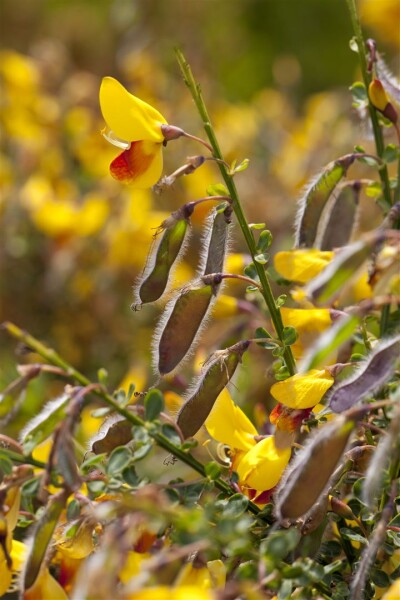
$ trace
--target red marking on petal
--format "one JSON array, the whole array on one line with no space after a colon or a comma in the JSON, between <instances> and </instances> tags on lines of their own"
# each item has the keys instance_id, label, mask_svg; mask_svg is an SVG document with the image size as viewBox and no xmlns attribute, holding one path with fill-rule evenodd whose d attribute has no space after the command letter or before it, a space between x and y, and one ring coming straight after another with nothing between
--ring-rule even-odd
<instances>
[{"instance_id":1,"label":"red marking on petal","mask_svg":"<svg viewBox=\"0 0 400 600\"><path fill-rule=\"evenodd\" d=\"M262 492L253 499L253 503L254 501L257 505L260 504L267 504L271 501L271 497L276 488L276 485L275 487L270 489L271 490L266 490Z\"/></svg>"},{"instance_id":2,"label":"red marking on petal","mask_svg":"<svg viewBox=\"0 0 400 600\"><path fill-rule=\"evenodd\" d=\"M143 150L144 141L131 142L131 147L124 151L113 160L110 166L110 171L113 177L119 181L130 182L132 181L147 171L154 159L155 153L145 154Z\"/></svg>"},{"instance_id":3,"label":"red marking on petal","mask_svg":"<svg viewBox=\"0 0 400 600\"><path fill-rule=\"evenodd\" d=\"M292 432L299 429L304 419L308 418L311 412L311 408L296 410L291 409L279 403L271 412L269 418L270 422L276 426L276 428L282 431L287 431Z\"/></svg>"}]
</instances>

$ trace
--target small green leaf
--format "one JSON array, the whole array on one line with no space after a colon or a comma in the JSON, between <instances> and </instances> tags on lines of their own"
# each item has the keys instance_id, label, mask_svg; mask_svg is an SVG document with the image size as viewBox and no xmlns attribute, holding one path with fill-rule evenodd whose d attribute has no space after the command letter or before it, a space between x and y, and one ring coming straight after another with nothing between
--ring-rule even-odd
<instances>
[{"instance_id":1,"label":"small green leaf","mask_svg":"<svg viewBox=\"0 0 400 600\"><path fill-rule=\"evenodd\" d=\"M237 164L237 162L235 159L231 164L229 170L229 174L233 177L236 173L241 172L247 169L249 165L249 159L245 158L241 163Z\"/></svg>"},{"instance_id":2,"label":"small green leaf","mask_svg":"<svg viewBox=\"0 0 400 600\"><path fill-rule=\"evenodd\" d=\"M254 260L258 263L263 265L267 263L270 257L268 253L260 253L254 257Z\"/></svg>"},{"instance_id":3,"label":"small green leaf","mask_svg":"<svg viewBox=\"0 0 400 600\"><path fill-rule=\"evenodd\" d=\"M378 587L388 589L391 584L391 580L387 574L387 573L381 570L377 569L373 569L371 572L371 581Z\"/></svg>"},{"instance_id":4,"label":"small green leaf","mask_svg":"<svg viewBox=\"0 0 400 600\"><path fill-rule=\"evenodd\" d=\"M340 530L340 534L342 538L347 539L351 541L356 542L363 544L367 544L368 543L364 536L348 528L341 528Z\"/></svg>"},{"instance_id":5,"label":"small green leaf","mask_svg":"<svg viewBox=\"0 0 400 600\"><path fill-rule=\"evenodd\" d=\"M287 295L286 294L282 294L276 299L275 304L277 308L278 308L282 307L285 303L287 299Z\"/></svg>"},{"instance_id":6,"label":"small green leaf","mask_svg":"<svg viewBox=\"0 0 400 600\"><path fill-rule=\"evenodd\" d=\"M295 328L291 326L288 326L283 328L283 330L282 335L284 344L287 346L293 345L297 340L298 338L298 334Z\"/></svg>"},{"instance_id":7,"label":"small green leaf","mask_svg":"<svg viewBox=\"0 0 400 600\"><path fill-rule=\"evenodd\" d=\"M386 163L390 163L394 162L398 159L400 152L399 153L399 148L394 144L389 144L385 149L383 153L382 158Z\"/></svg>"},{"instance_id":8,"label":"small green leaf","mask_svg":"<svg viewBox=\"0 0 400 600\"><path fill-rule=\"evenodd\" d=\"M223 512L224 516L234 517L238 517L244 513L247 509L249 501L244 495L240 494L235 494L229 498Z\"/></svg>"},{"instance_id":9,"label":"small green leaf","mask_svg":"<svg viewBox=\"0 0 400 600\"><path fill-rule=\"evenodd\" d=\"M157 389L151 389L146 395L144 400L145 412L145 417L147 421L152 421L158 418L160 414L164 408L164 401L163 394Z\"/></svg>"},{"instance_id":10,"label":"small green leaf","mask_svg":"<svg viewBox=\"0 0 400 600\"><path fill-rule=\"evenodd\" d=\"M209 196L229 196L229 193L225 185L221 183L215 183L217 184L212 184L207 187L206 194Z\"/></svg>"},{"instance_id":11,"label":"small green leaf","mask_svg":"<svg viewBox=\"0 0 400 600\"><path fill-rule=\"evenodd\" d=\"M248 225L250 229L255 230L257 230L264 229L266 224L264 223L251 223Z\"/></svg>"},{"instance_id":12,"label":"small green leaf","mask_svg":"<svg viewBox=\"0 0 400 600\"><path fill-rule=\"evenodd\" d=\"M13 465L11 461L6 455L2 455L0 449L0 474L7 475L11 474L12 472Z\"/></svg>"},{"instance_id":13,"label":"small green leaf","mask_svg":"<svg viewBox=\"0 0 400 600\"><path fill-rule=\"evenodd\" d=\"M368 96L367 91L365 85L361 82L356 82L349 88L352 94L353 100L353 106L356 108L362 108L368 105L369 99L368 101Z\"/></svg>"},{"instance_id":14,"label":"small green leaf","mask_svg":"<svg viewBox=\"0 0 400 600\"><path fill-rule=\"evenodd\" d=\"M222 471L221 466L216 463L216 462L213 461L208 463L205 466L205 471L206 475L209 479L213 481L219 477Z\"/></svg>"},{"instance_id":15,"label":"small green leaf","mask_svg":"<svg viewBox=\"0 0 400 600\"><path fill-rule=\"evenodd\" d=\"M67 507L67 511L66 513L67 517L67 521L71 521L78 518L80 514L80 503L76 499L72 499L69 503Z\"/></svg>"},{"instance_id":16,"label":"small green leaf","mask_svg":"<svg viewBox=\"0 0 400 600\"><path fill-rule=\"evenodd\" d=\"M125 468L127 467L132 459L132 454L128 448L124 447L118 447L113 450L109 458L106 469L108 475L114 475L121 472Z\"/></svg>"},{"instance_id":17,"label":"small green leaf","mask_svg":"<svg viewBox=\"0 0 400 600\"><path fill-rule=\"evenodd\" d=\"M261 253L264 253L270 246L272 242L273 237L271 231L267 230L263 230L260 234L257 245L257 251Z\"/></svg>"},{"instance_id":18,"label":"small green leaf","mask_svg":"<svg viewBox=\"0 0 400 600\"><path fill-rule=\"evenodd\" d=\"M168 424L163 424L161 430L163 435L171 442L175 445L180 446L181 442L181 439L175 428L172 425Z\"/></svg>"},{"instance_id":19,"label":"small green leaf","mask_svg":"<svg viewBox=\"0 0 400 600\"><path fill-rule=\"evenodd\" d=\"M253 263L249 263L244 269L244 274L248 277L256 281L258 281L258 275L254 264Z\"/></svg>"},{"instance_id":20,"label":"small green leaf","mask_svg":"<svg viewBox=\"0 0 400 600\"><path fill-rule=\"evenodd\" d=\"M104 368L100 368L98 371L97 376L98 374L98 382L106 386L108 382L108 373L106 369Z\"/></svg>"}]
</instances>

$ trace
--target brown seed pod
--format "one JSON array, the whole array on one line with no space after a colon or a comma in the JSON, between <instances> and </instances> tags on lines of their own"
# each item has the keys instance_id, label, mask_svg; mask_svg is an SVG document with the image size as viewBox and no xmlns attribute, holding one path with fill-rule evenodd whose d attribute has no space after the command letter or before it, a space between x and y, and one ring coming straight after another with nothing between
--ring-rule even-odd
<instances>
[{"instance_id":1,"label":"brown seed pod","mask_svg":"<svg viewBox=\"0 0 400 600\"><path fill-rule=\"evenodd\" d=\"M204 245L205 250L203 264L200 265L200 274L206 275L213 273L219 273L223 272L225 259L229 238L229 225L231 222L232 208L230 204L224 209L218 210L213 213L209 222L209 227L205 236Z\"/></svg>"},{"instance_id":2,"label":"brown seed pod","mask_svg":"<svg viewBox=\"0 0 400 600\"><path fill-rule=\"evenodd\" d=\"M195 207L190 203L183 206L162 223L159 229L164 231L159 242L151 253L148 258L148 265L145 270L136 287L135 296L135 301L138 305L157 301L167 289L168 282L171 276L172 268L176 265L186 246L189 229L189 219Z\"/></svg>"},{"instance_id":3,"label":"brown seed pod","mask_svg":"<svg viewBox=\"0 0 400 600\"><path fill-rule=\"evenodd\" d=\"M217 398L221 392L230 381L238 365L241 361L242 355L247 349L250 343L249 341L243 341L223 350L215 352L207 362L202 374L195 384L192 392L182 406L177 417L177 423L181 430L184 438L190 437L196 434L207 418Z\"/></svg>"},{"instance_id":4,"label":"brown seed pod","mask_svg":"<svg viewBox=\"0 0 400 600\"><path fill-rule=\"evenodd\" d=\"M169 373L181 362L194 347L221 283L222 277L219 273L203 277L182 289L176 298L168 304L155 334L154 357L157 363L158 372L162 375Z\"/></svg>"},{"instance_id":5,"label":"brown seed pod","mask_svg":"<svg viewBox=\"0 0 400 600\"><path fill-rule=\"evenodd\" d=\"M356 158L354 154L348 154L328 164L324 169L311 183L307 188L299 203L299 209L296 222L295 243L295 247L303 247L310 248L314 246L318 227L322 213L332 193L349 168Z\"/></svg>"},{"instance_id":6,"label":"brown seed pod","mask_svg":"<svg viewBox=\"0 0 400 600\"><path fill-rule=\"evenodd\" d=\"M348 418L344 415L340 415L335 420L321 428L304 449L298 452L297 456L281 481L277 494L276 511L279 519L296 519L307 514L318 500L322 494L326 492L331 478L346 449L350 437L356 425L356 421Z\"/></svg>"}]
</instances>

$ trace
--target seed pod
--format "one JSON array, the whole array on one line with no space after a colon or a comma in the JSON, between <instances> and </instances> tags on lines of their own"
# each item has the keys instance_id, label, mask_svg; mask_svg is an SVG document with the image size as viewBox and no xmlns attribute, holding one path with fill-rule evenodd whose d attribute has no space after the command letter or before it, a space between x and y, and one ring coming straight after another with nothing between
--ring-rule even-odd
<instances>
[{"instance_id":1,"label":"seed pod","mask_svg":"<svg viewBox=\"0 0 400 600\"><path fill-rule=\"evenodd\" d=\"M335 386L329 396L328 403L334 412L342 412L350 408L355 404L364 398L372 394L386 383L392 376L399 361L400 351L400 333L396 336L382 340L378 343L371 354L352 375Z\"/></svg>"},{"instance_id":2,"label":"seed pod","mask_svg":"<svg viewBox=\"0 0 400 600\"><path fill-rule=\"evenodd\" d=\"M296 519L307 514L323 493L327 491L331 477L341 458L346 449L350 436L356 426L356 421L348 418L344 415L340 415L335 420L319 429L317 433L303 450L299 451L291 467L281 481L277 494L276 510L279 519Z\"/></svg>"},{"instance_id":3,"label":"seed pod","mask_svg":"<svg viewBox=\"0 0 400 600\"><path fill-rule=\"evenodd\" d=\"M181 290L177 298L172 300L167 306L155 335L155 347L154 356L157 361L159 374L163 375L172 371L194 347L212 303L220 286L222 279L221 274L206 276Z\"/></svg>"},{"instance_id":4,"label":"seed pod","mask_svg":"<svg viewBox=\"0 0 400 600\"><path fill-rule=\"evenodd\" d=\"M145 303L154 302L160 298L165 291L171 275L171 270L174 265L182 254L186 245L186 239L189 228L189 218L193 211L194 205L186 204L174 213L160 225L160 229L164 230L160 241L148 259L150 265L145 268L144 272L137 286L136 297L137 303Z\"/></svg>"},{"instance_id":5,"label":"seed pod","mask_svg":"<svg viewBox=\"0 0 400 600\"><path fill-rule=\"evenodd\" d=\"M90 444L91 450L96 454L109 453L115 448L126 444L132 440L132 424L122 418L116 417L112 417L104 423L99 432L95 437L91 439Z\"/></svg>"},{"instance_id":6,"label":"seed pod","mask_svg":"<svg viewBox=\"0 0 400 600\"><path fill-rule=\"evenodd\" d=\"M224 350L215 352L207 362L203 373L195 384L194 390L183 404L177 416L177 423L181 430L184 437L185 438L194 436L206 420L218 396L231 379L238 365L241 361L242 355L247 349L250 342L246 341L242 341Z\"/></svg>"},{"instance_id":7,"label":"seed pod","mask_svg":"<svg viewBox=\"0 0 400 600\"><path fill-rule=\"evenodd\" d=\"M349 241L357 221L358 213L359 196L361 185L357 180L343 186L337 194L333 194L326 207L320 221L318 228L318 234L316 240L316 247L324 251L330 250L346 245Z\"/></svg>"},{"instance_id":8,"label":"seed pod","mask_svg":"<svg viewBox=\"0 0 400 600\"><path fill-rule=\"evenodd\" d=\"M232 213L232 208L229 204L224 210L220 210L211 216L212 222L205 237L204 246L206 250L205 260L205 264L200 266L200 272L204 275L223 272L225 259L228 243L230 218Z\"/></svg>"},{"instance_id":9,"label":"seed pod","mask_svg":"<svg viewBox=\"0 0 400 600\"><path fill-rule=\"evenodd\" d=\"M296 222L295 243L295 247L314 247L316 238L318 225L324 208L336 186L346 173L348 169L355 159L353 153L342 157L330 163L309 185L299 203L299 209Z\"/></svg>"}]
</instances>

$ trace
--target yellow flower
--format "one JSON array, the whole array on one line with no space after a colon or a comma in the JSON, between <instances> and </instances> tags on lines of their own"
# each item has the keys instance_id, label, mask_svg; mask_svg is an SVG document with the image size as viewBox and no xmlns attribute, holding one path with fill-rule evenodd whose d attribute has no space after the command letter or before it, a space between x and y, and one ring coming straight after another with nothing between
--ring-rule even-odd
<instances>
[{"instance_id":1,"label":"yellow flower","mask_svg":"<svg viewBox=\"0 0 400 600\"><path fill-rule=\"evenodd\" d=\"M221 560L214 560L212 561L208 561L206 567L195 568L192 563L185 564L180 571L175 581L175 585L181 587L185 585L194 585L200 589L212 589L224 587L226 580L226 570L225 566Z\"/></svg>"},{"instance_id":2,"label":"yellow flower","mask_svg":"<svg viewBox=\"0 0 400 600\"><path fill-rule=\"evenodd\" d=\"M398 600L400 597L400 578L399 578L395 580L387 591L382 598L382 600Z\"/></svg>"},{"instance_id":3,"label":"yellow flower","mask_svg":"<svg viewBox=\"0 0 400 600\"><path fill-rule=\"evenodd\" d=\"M100 89L100 107L109 130L105 135L106 139L118 147L122 148L123 152L114 159L110 166L111 174L118 180L133 184L136 188L141 189L149 188L159 180L163 168L162 147L164 139L162 128L166 123L165 118L154 108L131 94L115 79L111 77L104 77Z\"/></svg>"},{"instance_id":4,"label":"yellow flower","mask_svg":"<svg viewBox=\"0 0 400 600\"><path fill-rule=\"evenodd\" d=\"M242 458L237 468L239 479L242 483L251 488L260 491L268 490L274 488L280 480L281 476L289 461L291 454L291 448L287 447L282 449L276 448L274 437L270 436L260 441L249 451Z\"/></svg>"},{"instance_id":5,"label":"yellow flower","mask_svg":"<svg viewBox=\"0 0 400 600\"><path fill-rule=\"evenodd\" d=\"M271 489L276 486L290 458L291 452L290 448L279 449L275 446L274 437L265 438L257 443L255 438L257 431L242 410L236 406L230 396L229 392L225 389L218 397L210 414L205 423L207 429L210 435L220 442L231 446L232 468L239 474L239 485L243 486L244 491L257 490L257 494Z\"/></svg>"},{"instance_id":6,"label":"yellow flower","mask_svg":"<svg viewBox=\"0 0 400 600\"><path fill-rule=\"evenodd\" d=\"M306 283L319 274L333 258L334 253L330 251L321 251L312 247L311 249L297 249L279 252L274 256L274 264L275 268L282 277L291 281L295 281L301 283Z\"/></svg>"},{"instance_id":7,"label":"yellow flower","mask_svg":"<svg viewBox=\"0 0 400 600\"><path fill-rule=\"evenodd\" d=\"M214 600L215 597L211 590L203 589L199 588L195 585L186 585L175 588L164 586L158 586L150 588L146 588L132 593L125 597L125 600Z\"/></svg>"},{"instance_id":8,"label":"yellow flower","mask_svg":"<svg viewBox=\"0 0 400 600\"><path fill-rule=\"evenodd\" d=\"M44 566L41 570L34 584L29 589L24 591L24 600L68 600L68 597L60 584L53 578L48 569Z\"/></svg>"},{"instance_id":9,"label":"yellow flower","mask_svg":"<svg viewBox=\"0 0 400 600\"><path fill-rule=\"evenodd\" d=\"M317 338L319 334L329 328L332 323L329 309L324 308L320 309L296 309L283 307L281 310L282 318L285 326L291 326L295 328L299 335L299 339L291 346L295 359L300 358L303 353L305 348L309 347Z\"/></svg>"},{"instance_id":10,"label":"yellow flower","mask_svg":"<svg viewBox=\"0 0 400 600\"><path fill-rule=\"evenodd\" d=\"M273 385L270 390L271 394L277 401L286 406L295 410L310 408L319 403L326 392L334 384L334 379L330 373L326 370L318 370L314 369L302 374L299 373L292 376L283 381L278 382Z\"/></svg>"}]
</instances>

